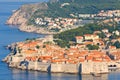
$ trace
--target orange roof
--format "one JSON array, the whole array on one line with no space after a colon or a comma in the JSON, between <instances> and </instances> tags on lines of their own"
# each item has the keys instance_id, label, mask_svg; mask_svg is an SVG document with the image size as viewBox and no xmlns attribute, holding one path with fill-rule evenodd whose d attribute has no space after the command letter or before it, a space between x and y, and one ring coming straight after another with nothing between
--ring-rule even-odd
<instances>
[{"instance_id":1,"label":"orange roof","mask_svg":"<svg viewBox=\"0 0 120 80\"><path fill-rule=\"evenodd\" d=\"M25 59L29 60L30 61L35 61L39 59L35 56L31 56L33 57L26 57Z\"/></svg>"},{"instance_id":2,"label":"orange roof","mask_svg":"<svg viewBox=\"0 0 120 80\"><path fill-rule=\"evenodd\" d=\"M62 59L56 59L51 61L54 63L59 62L64 62L66 60Z\"/></svg>"},{"instance_id":3,"label":"orange roof","mask_svg":"<svg viewBox=\"0 0 120 80\"><path fill-rule=\"evenodd\" d=\"M23 52L26 54L38 53L37 52L36 50L32 50L30 49Z\"/></svg>"},{"instance_id":4,"label":"orange roof","mask_svg":"<svg viewBox=\"0 0 120 80\"><path fill-rule=\"evenodd\" d=\"M110 49L116 49L116 47L114 46L109 46Z\"/></svg>"},{"instance_id":5,"label":"orange roof","mask_svg":"<svg viewBox=\"0 0 120 80\"><path fill-rule=\"evenodd\" d=\"M81 59L83 58L79 59L79 62L84 62L85 60L86 59Z\"/></svg>"},{"instance_id":6,"label":"orange roof","mask_svg":"<svg viewBox=\"0 0 120 80\"><path fill-rule=\"evenodd\" d=\"M38 43L38 41L33 41L31 42L26 43L22 46L26 47L24 46L29 47L35 47Z\"/></svg>"},{"instance_id":7,"label":"orange roof","mask_svg":"<svg viewBox=\"0 0 120 80\"><path fill-rule=\"evenodd\" d=\"M68 60L65 62L70 63L72 63L73 65L74 61L72 60Z\"/></svg>"},{"instance_id":8,"label":"orange roof","mask_svg":"<svg viewBox=\"0 0 120 80\"><path fill-rule=\"evenodd\" d=\"M86 60L92 60L93 58L93 56L86 56Z\"/></svg>"},{"instance_id":9,"label":"orange roof","mask_svg":"<svg viewBox=\"0 0 120 80\"><path fill-rule=\"evenodd\" d=\"M94 62L102 62L102 60L91 60Z\"/></svg>"},{"instance_id":10,"label":"orange roof","mask_svg":"<svg viewBox=\"0 0 120 80\"><path fill-rule=\"evenodd\" d=\"M31 60L31 57L27 57L24 59Z\"/></svg>"},{"instance_id":11,"label":"orange roof","mask_svg":"<svg viewBox=\"0 0 120 80\"><path fill-rule=\"evenodd\" d=\"M91 36L93 34L86 34L83 36Z\"/></svg>"},{"instance_id":12,"label":"orange roof","mask_svg":"<svg viewBox=\"0 0 120 80\"><path fill-rule=\"evenodd\" d=\"M36 61L38 59L35 57L31 57L32 62L33 61Z\"/></svg>"},{"instance_id":13,"label":"orange roof","mask_svg":"<svg viewBox=\"0 0 120 80\"><path fill-rule=\"evenodd\" d=\"M93 44L93 42L89 42L91 41L87 42L89 41L83 43L86 45L91 44Z\"/></svg>"},{"instance_id":14,"label":"orange roof","mask_svg":"<svg viewBox=\"0 0 120 80\"><path fill-rule=\"evenodd\" d=\"M82 36L76 36L76 39L82 39L84 37Z\"/></svg>"},{"instance_id":15,"label":"orange roof","mask_svg":"<svg viewBox=\"0 0 120 80\"><path fill-rule=\"evenodd\" d=\"M39 56L40 59L48 60L52 59L52 56Z\"/></svg>"}]
</instances>

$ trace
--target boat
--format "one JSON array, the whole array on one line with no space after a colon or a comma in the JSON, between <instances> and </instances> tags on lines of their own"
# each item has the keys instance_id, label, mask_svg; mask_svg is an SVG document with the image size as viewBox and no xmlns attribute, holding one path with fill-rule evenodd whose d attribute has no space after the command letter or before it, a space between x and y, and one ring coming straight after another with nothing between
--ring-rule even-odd
<instances>
[{"instance_id":1,"label":"boat","mask_svg":"<svg viewBox=\"0 0 120 80\"><path fill-rule=\"evenodd\" d=\"M101 77L101 74L99 73L92 73L90 74L96 77Z\"/></svg>"}]
</instances>

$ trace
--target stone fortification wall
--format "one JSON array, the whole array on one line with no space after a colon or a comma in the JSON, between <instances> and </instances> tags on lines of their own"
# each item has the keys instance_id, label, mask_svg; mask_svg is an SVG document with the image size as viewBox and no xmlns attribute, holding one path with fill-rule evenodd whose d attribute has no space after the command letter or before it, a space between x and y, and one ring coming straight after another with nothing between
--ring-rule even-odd
<instances>
[{"instance_id":1,"label":"stone fortification wall","mask_svg":"<svg viewBox=\"0 0 120 80\"><path fill-rule=\"evenodd\" d=\"M49 69L50 65L51 64L47 63L37 62L29 61L28 68L29 69L41 71L46 71L51 70Z\"/></svg>"},{"instance_id":2,"label":"stone fortification wall","mask_svg":"<svg viewBox=\"0 0 120 80\"><path fill-rule=\"evenodd\" d=\"M50 72L50 67L51 69L50 65L51 67L50 63L45 63L39 62L38 61L37 66L38 64L37 69L41 71L45 71Z\"/></svg>"},{"instance_id":3,"label":"stone fortification wall","mask_svg":"<svg viewBox=\"0 0 120 80\"><path fill-rule=\"evenodd\" d=\"M108 66L106 62L85 62L80 64L81 70L81 74L85 74L98 73L108 73Z\"/></svg>"},{"instance_id":4,"label":"stone fortification wall","mask_svg":"<svg viewBox=\"0 0 120 80\"><path fill-rule=\"evenodd\" d=\"M91 62L83 62L85 63L81 63L80 66L80 73L83 74L91 74L89 73L93 72L93 63Z\"/></svg>"},{"instance_id":5,"label":"stone fortification wall","mask_svg":"<svg viewBox=\"0 0 120 80\"><path fill-rule=\"evenodd\" d=\"M32 70L35 69L35 62L31 61L29 61L28 68L28 70Z\"/></svg>"},{"instance_id":6,"label":"stone fortification wall","mask_svg":"<svg viewBox=\"0 0 120 80\"><path fill-rule=\"evenodd\" d=\"M24 57L15 56L11 56L11 61L14 62L19 62L24 61Z\"/></svg>"},{"instance_id":7,"label":"stone fortification wall","mask_svg":"<svg viewBox=\"0 0 120 80\"><path fill-rule=\"evenodd\" d=\"M111 65L111 63L101 62L97 62L87 61L82 63L76 64L58 64L50 63L46 63L35 61L36 62L32 61L24 61L22 57L16 56L8 56L4 61L8 62L9 64L9 66L18 68L23 69L34 70L43 71L50 72L54 72L69 73L77 73L84 74L99 73L106 73L110 72L108 70L108 65ZM118 67L118 66L116 63L117 67Z\"/></svg>"},{"instance_id":8,"label":"stone fortification wall","mask_svg":"<svg viewBox=\"0 0 120 80\"><path fill-rule=\"evenodd\" d=\"M51 64L51 72L57 72L70 73L78 73L79 71L79 65L77 64Z\"/></svg>"}]
</instances>

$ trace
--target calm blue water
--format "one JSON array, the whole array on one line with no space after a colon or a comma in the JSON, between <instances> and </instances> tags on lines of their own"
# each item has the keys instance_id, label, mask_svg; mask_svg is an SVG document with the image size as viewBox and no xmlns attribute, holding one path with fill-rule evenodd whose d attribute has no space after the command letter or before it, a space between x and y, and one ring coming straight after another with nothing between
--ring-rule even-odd
<instances>
[{"instance_id":1,"label":"calm blue water","mask_svg":"<svg viewBox=\"0 0 120 80\"><path fill-rule=\"evenodd\" d=\"M79 76L81 75L67 74L49 74L44 72L30 71L24 71L16 69L10 68L8 67L6 63L0 62L0 76L0 80L120 80L120 72L114 72L110 74L106 75L108 74L103 74L102 77L93 77L90 75L85 75ZM26 39L27 38L42 37L45 35L40 35L32 33L30 33L20 32L15 26L11 26L5 25L5 22L12 13L12 10L14 10L20 7L20 5L25 4L30 2L25 2L25 0L20 0L18 1L16 0L18 2L12 2L15 1L15 0L9 0L9 2L6 0L4 1L0 0L0 61L8 54L9 54L9 51L4 48L6 47L3 47L14 42L22 41ZM36 2L39 1L43 1L41 0L36 0Z\"/></svg>"}]
</instances>

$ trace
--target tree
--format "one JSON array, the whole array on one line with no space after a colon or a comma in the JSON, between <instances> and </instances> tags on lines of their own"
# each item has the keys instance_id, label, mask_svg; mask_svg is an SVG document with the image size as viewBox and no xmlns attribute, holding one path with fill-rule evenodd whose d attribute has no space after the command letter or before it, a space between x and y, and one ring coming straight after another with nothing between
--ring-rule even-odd
<instances>
[{"instance_id":1,"label":"tree","mask_svg":"<svg viewBox=\"0 0 120 80\"><path fill-rule=\"evenodd\" d=\"M115 39L119 37L119 35L118 37L115 33L109 37L111 38L109 39Z\"/></svg>"},{"instance_id":2,"label":"tree","mask_svg":"<svg viewBox=\"0 0 120 80\"><path fill-rule=\"evenodd\" d=\"M117 41L112 45L115 46L117 47L115 48L120 48L120 42L118 41Z\"/></svg>"},{"instance_id":3,"label":"tree","mask_svg":"<svg viewBox=\"0 0 120 80\"><path fill-rule=\"evenodd\" d=\"M43 48L46 48L46 45L43 45Z\"/></svg>"},{"instance_id":4,"label":"tree","mask_svg":"<svg viewBox=\"0 0 120 80\"><path fill-rule=\"evenodd\" d=\"M58 43L56 44L63 48L68 47L69 48L70 47L69 42L68 42L64 40L54 40L54 42Z\"/></svg>"},{"instance_id":5,"label":"tree","mask_svg":"<svg viewBox=\"0 0 120 80\"><path fill-rule=\"evenodd\" d=\"M102 32L98 34L100 38L105 38L107 36Z\"/></svg>"},{"instance_id":6,"label":"tree","mask_svg":"<svg viewBox=\"0 0 120 80\"><path fill-rule=\"evenodd\" d=\"M86 47L90 50L98 50L99 48L99 46L98 45L94 45L88 44Z\"/></svg>"},{"instance_id":7,"label":"tree","mask_svg":"<svg viewBox=\"0 0 120 80\"><path fill-rule=\"evenodd\" d=\"M39 49L40 47L41 46L37 45L36 48Z\"/></svg>"}]
</instances>

